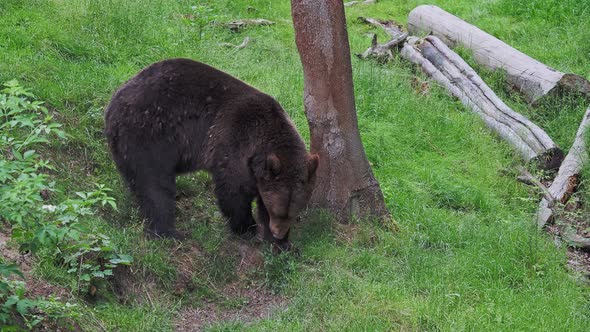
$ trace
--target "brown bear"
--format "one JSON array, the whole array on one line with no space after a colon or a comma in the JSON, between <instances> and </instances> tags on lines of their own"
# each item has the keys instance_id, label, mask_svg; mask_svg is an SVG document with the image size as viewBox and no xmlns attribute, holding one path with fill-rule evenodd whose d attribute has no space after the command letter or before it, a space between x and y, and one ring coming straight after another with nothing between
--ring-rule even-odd
<instances>
[{"instance_id":1,"label":"brown bear","mask_svg":"<svg viewBox=\"0 0 590 332\"><path fill-rule=\"evenodd\" d=\"M284 110L272 97L223 72L204 64L188 59L169 59L150 65L128 81L115 92L105 112L105 133L112 156L120 173L137 199L141 212L148 222L147 230L156 236L175 237L174 216L176 188L175 175L200 170L208 170L212 175L219 208L228 219L231 230L239 235L256 231L256 223L252 215L252 202L256 199L259 222L262 226L264 237L284 250L290 247L288 236L291 223L306 204L312 188L314 175L318 165L318 156L309 154L302 139Z\"/></svg>"}]
</instances>

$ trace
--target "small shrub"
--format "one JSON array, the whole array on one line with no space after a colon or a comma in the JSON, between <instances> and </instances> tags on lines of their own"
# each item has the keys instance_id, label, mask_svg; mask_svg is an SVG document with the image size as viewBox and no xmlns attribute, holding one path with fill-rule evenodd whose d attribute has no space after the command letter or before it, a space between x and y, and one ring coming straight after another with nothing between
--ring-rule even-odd
<instances>
[{"instance_id":1,"label":"small shrub","mask_svg":"<svg viewBox=\"0 0 590 332\"><path fill-rule=\"evenodd\" d=\"M78 317L79 313L77 305L68 303L62 303L53 298L45 300L41 299L30 299L25 296L26 291L24 282L14 279L15 276L24 277L15 264L10 264L0 263L0 323L3 327L3 331L12 329L19 330L14 321L14 316L20 316L24 326L31 330L46 318L57 321L63 318L69 318Z\"/></svg>"},{"instance_id":2,"label":"small shrub","mask_svg":"<svg viewBox=\"0 0 590 332\"><path fill-rule=\"evenodd\" d=\"M56 191L54 183L45 172L54 168L48 161L43 159L36 149L53 138L66 139L66 135L41 102L33 100L34 96L15 81L10 81L0 93L0 155L0 220L12 224L12 238L20 245L20 250L34 253L47 252L56 258L56 263L66 268L68 272L76 275L79 289L94 285L99 280L103 280L113 275L113 269L119 265L129 265L133 260L131 256L119 253L118 249L106 235L101 234L99 230L88 227L86 221L94 216L97 206L117 208L114 198L109 195L111 190L102 184L95 184L95 190L87 192L76 192L76 197L67 199L55 205L46 204L43 196L47 193ZM0 322L7 324L12 312L18 313L24 320L28 328L38 323L39 317L27 316L29 309L35 307L46 314L53 313L59 315L59 306L56 301L33 300L25 298L24 284L6 279L11 274L20 274L12 265L2 265L0 269L0 274L4 279L0 282L1 300L5 302L0 312Z\"/></svg>"}]
</instances>

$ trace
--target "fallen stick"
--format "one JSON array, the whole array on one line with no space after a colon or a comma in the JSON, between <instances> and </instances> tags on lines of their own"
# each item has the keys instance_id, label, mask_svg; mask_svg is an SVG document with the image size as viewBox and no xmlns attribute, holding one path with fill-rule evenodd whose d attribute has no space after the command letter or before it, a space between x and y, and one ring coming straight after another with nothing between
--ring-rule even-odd
<instances>
[{"instance_id":1,"label":"fallen stick","mask_svg":"<svg viewBox=\"0 0 590 332\"><path fill-rule=\"evenodd\" d=\"M245 48L251 41L252 39L249 37L245 37L242 43L238 45L236 45L229 43L219 43L219 45L225 47L234 48L238 50Z\"/></svg>"},{"instance_id":2,"label":"fallen stick","mask_svg":"<svg viewBox=\"0 0 590 332\"><path fill-rule=\"evenodd\" d=\"M560 232L561 237L565 240L568 245L585 251L590 251L590 239L579 235L574 227L567 224L565 225L561 225L558 227Z\"/></svg>"},{"instance_id":3,"label":"fallen stick","mask_svg":"<svg viewBox=\"0 0 590 332\"><path fill-rule=\"evenodd\" d=\"M517 179L522 182L528 184L537 186L541 191L543 195L544 198L548 200L554 200L554 198L551 193L546 186L542 183L527 170L523 167L521 167L521 174Z\"/></svg>"},{"instance_id":4,"label":"fallen stick","mask_svg":"<svg viewBox=\"0 0 590 332\"><path fill-rule=\"evenodd\" d=\"M588 155L585 144L585 135L590 123L590 106L585 113L577 132L573 145L565 158L552 184L548 189L554 199L548 199L544 198L540 203L539 209L537 217L539 227L542 228L548 223L553 221L555 212L554 207L555 203L565 204L569 199L574 191L575 191L579 181L579 175L582 168L588 159Z\"/></svg>"},{"instance_id":5,"label":"fallen stick","mask_svg":"<svg viewBox=\"0 0 590 332\"><path fill-rule=\"evenodd\" d=\"M386 20L388 21L364 17L358 17L359 22L372 25L378 28L381 28L385 30L385 32L393 38L395 38L404 33L401 25L398 24L391 20Z\"/></svg>"},{"instance_id":6,"label":"fallen stick","mask_svg":"<svg viewBox=\"0 0 590 332\"><path fill-rule=\"evenodd\" d=\"M376 0L366 0L364 1L352 1L344 3L345 8L346 7L350 7L353 6L357 4L361 4L365 5L374 4L378 1Z\"/></svg>"},{"instance_id":7,"label":"fallen stick","mask_svg":"<svg viewBox=\"0 0 590 332\"><path fill-rule=\"evenodd\" d=\"M449 92L482 118L488 127L493 130L502 138L511 144L521 155L526 162L535 161L541 169L557 169L563 159L563 152L544 131L522 115L512 110L501 100L494 93L468 64L436 37L429 36L422 40L415 37L409 37L401 52L402 57L420 66L426 74L444 86Z\"/></svg>"},{"instance_id":8,"label":"fallen stick","mask_svg":"<svg viewBox=\"0 0 590 332\"><path fill-rule=\"evenodd\" d=\"M578 75L562 73L530 57L474 26L447 12L438 7L430 5L423 5L417 7L410 12L408 19L408 31L415 36L421 33L431 34L438 37L449 46L459 45L472 50L476 62L494 70L499 69L506 70L508 81L518 89L529 103L534 104L545 96L554 92L565 91L575 91L590 97L590 82Z\"/></svg>"},{"instance_id":9,"label":"fallen stick","mask_svg":"<svg viewBox=\"0 0 590 332\"><path fill-rule=\"evenodd\" d=\"M357 54L358 57L363 59L374 58L383 62L393 59L392 49L402 43L408 37L408 33L404 32L401 27L392 21L383 21L370 18L360 17L357 19L363 23L369 24L384 29L387 34L391 36L391 40L383 44L377 44L377 35L373 34L371 45L366 51L361 54Z\"/></svg>"},{"instance_id":10,"label":"fallen stick","mask_svg":"<svg viewBox=\"0 0 590 332\"><path fill-rule=\"evenodd\" d=\"M273 25L276 23L274 22L269 20L263 19L243 19L239 20L232 21L225 23L221 23L221 25L226 27L235 32L236 32L245 28L248 26L266 26Z\"/></svg>"}]
</instances>

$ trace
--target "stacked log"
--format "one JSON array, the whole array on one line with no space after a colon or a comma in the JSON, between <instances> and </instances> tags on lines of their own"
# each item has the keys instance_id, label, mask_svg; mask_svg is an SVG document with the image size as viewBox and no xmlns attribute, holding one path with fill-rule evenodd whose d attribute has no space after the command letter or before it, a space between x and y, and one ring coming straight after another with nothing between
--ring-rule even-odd
<instances>
[{"instance_id":1,"label":"stacked log","mask_svg":"<svg viewBox=\"0 0 590 332\"><path fill-rule=\"evenodd\" d=\"M409 38L401 52L402 57L421 67L425 73L443 86L454 96L484 120L487 126L512 145L521 155L526 162L535 161L542 169L557 169L563 159L563 152L544 131L522 115L512 110L496 95L464 60L450 49L436 37L428 36L422 40L415 37Z\"/></svg>"},{"instance_id":2,"label":"stacked log","mask_svg":"<svg viewBox=\"0 0 590 332\"><path fill-rule=\"evenodd\" d=\"M436 6L428 5L423 5L417 7L410 12L408 19L408 32L413 35L430 34L439 38L446 44L451 46L459 45L472 50L476 62L493 70L501 69L506 71L508 81L521 92L529 103L536 104L544 97L562 91L574 91L590 97L590 82L578 75L560 72L542 63L519 51L485 32Z\"/></svg>"}]
</instances>

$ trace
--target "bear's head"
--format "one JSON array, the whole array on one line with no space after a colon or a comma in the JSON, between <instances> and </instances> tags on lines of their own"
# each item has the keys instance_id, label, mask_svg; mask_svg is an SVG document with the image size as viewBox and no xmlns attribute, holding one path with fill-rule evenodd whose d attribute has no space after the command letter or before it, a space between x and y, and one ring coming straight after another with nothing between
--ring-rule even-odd
<instances>
[{"instance_id":1,"label":"bear's head","mask_svg":"<svg viewBox=\"0 0 590 332\"><path fill-rule=\"evenodd\" d=\"M315 175L319 162L319 155L305 152L284 153L272 153L266 156L265 160L260 163L255 172L258 190L269 217L269 229L274 241L280 244L287 236L291 225L301 211L306 205L313 190Z\"/></svg>"}]
</instances>

